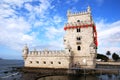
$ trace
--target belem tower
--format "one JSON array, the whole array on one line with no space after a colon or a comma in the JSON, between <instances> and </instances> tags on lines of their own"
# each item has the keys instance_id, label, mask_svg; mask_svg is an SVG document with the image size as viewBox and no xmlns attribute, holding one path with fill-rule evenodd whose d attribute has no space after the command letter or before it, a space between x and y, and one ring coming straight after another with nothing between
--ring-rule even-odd
<instances>
[{"instance_id":1,"label":"belem tower","mask_svg":"<svg viewBox=\"0 0 120 80\"><path fill-rule=\"evenodd\" d=\"M64 37L63 38L64 46L64 50L54 51L47 50L39 51L35 50L33 51L29 51L29 49L26 44L26 46L23 49L24 66L26 67L39 68L53 68L60 69L64 68L64 69L81 68L87 68L94 69L96 67L96 63L97 45L97 36L96 27L93 21L91 13L91 8L88 6L86 11L72 13L69 9L67 12L67 22L64 27L65 33Z\"/></svg>"}]
</instances>

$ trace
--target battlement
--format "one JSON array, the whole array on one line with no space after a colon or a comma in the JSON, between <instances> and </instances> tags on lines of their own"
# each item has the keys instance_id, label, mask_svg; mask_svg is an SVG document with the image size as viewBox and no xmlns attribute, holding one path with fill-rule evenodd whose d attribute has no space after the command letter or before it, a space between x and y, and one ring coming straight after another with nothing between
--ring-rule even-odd
<instances>
[{"instance_id":1,"label":"battlement","mask_svg":"<svg viewBox=\"0 0 120 80\"><path fill-rule=\"evenodd\" d=\"M72 13L69 9L67 12L67 15L68 17L73 16L77 16L82 15L91 14L91 8L88 6L87 10L85 10L80 12L76 12Z\"/></svg>"},{"instance_id":2,"label":"battlement","mask_svg":"<svg viewBox=\"0 0 120 80\"><path fill-rule=\"evenodd\" d=\"M81 21L79 22L75 22L67 23L66 22L65 27L74 26L80 26L85 25L94 24L94 22L92 21Z\"/></svg>"},{"instance_id":3,"label":"battlement","mask_svg":"<svg viewBox=\"0 0 120 80\"><path fill-rule=\"evenodd\" d=\"M90 14L86 11L78 12L71 13L73 12L69 11L67 12L67 16L76 16L81 15Z\"/></svg>"},{"instance_id":4,"label":"battlement","mask_svg":"<svg viewBox=\"0 0 120 80\"><path fill-rule=\"evenodd\" d=\"M64 27L64 30L77 28L83 28L96 26L95 25L93 21L82 21L80 22L76 22L66 23Z\"/></svg>"},{"instance_id":5,"label":"battlement","mask_svg":"<svg viewBox=\"0 0 120 80\"><path fill-rule=\"evenodd\" d=\"M70 54L69 53L65 53L65 51L64 50L54 51L48 51L45 50L41 51L29 51L28 56L48 56L46 57L50 56L54 57L57 56L55 57L59 56L57 57L62 56L70 56Z\"/></svg>"}]
</instances>

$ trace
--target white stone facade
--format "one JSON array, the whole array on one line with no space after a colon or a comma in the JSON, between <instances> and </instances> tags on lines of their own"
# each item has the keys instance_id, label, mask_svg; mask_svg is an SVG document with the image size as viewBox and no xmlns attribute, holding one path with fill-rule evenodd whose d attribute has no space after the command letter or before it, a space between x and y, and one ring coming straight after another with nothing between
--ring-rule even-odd
<instances>
[{"instance_id":1,"label":"white stone facade","mask_svg":"<svg viewBox=\"0 0 120 80\"><path fill-rule=\"evenodd\" d=\"M86 11L82 12L75 13L71 13L70 11L67 12L67 16L68 22L65 26L64 28L66 32L66 33L63 38L64 42L65 49L62 51L51 51L47 50L41 51L29 51L28 47L26 46L24 47L23 52L23 56L25 64L24 66L27 67L47 68L67 68L65 69L74 68L95 68L96 64L96 58L97 48L96 50L97 45L95 45L95 31L96 31L94 27L95 24L94 24L92 19L90 7L88 7Z\"/></svg>"}]
</instances>

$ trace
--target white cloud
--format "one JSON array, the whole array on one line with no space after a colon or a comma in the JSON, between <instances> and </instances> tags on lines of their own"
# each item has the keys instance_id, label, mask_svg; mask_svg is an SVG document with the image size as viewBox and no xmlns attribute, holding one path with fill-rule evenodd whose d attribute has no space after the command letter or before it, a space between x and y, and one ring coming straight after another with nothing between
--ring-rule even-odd
<instances>
[{"instance_id":1,"label":"white cloud","mask_svg":"<svg viewBox=\"0 0 120 80\"><path fill-rule=\"evenodd\" d=\"M50 43L48 44L52 46L48 48L51 49L55 50L55 49L59 50L63 50L64 49L63 40L63 36L59 38L50 42Z\"/></svg>"},{"instance_id":2,"label":"white cloud","mask_svg":"<svg viewBox=\"0 0 120 80\"><path fill-rule=\"evenodd\" d=\"M40 4L36 6L35 5L33 9L32 6L29 4L28 3L26 7L29 11L29 8L32 8L32 11L29 13L32 13L32 15L38 15L40 17L46 17L43 15L48 13L47 9L48 10L51 6L51 5L49 1L50 0L39 0L40 2Z\"/></svg>"},{"instance_id":3,"label":"white cloud","mask_svg":"<svg viewBox=\"0 0 120 80\"><path fill-rule=\"evenodd\" d=\"M22 7L23 5L23 3L27 2L31 2L33 0L3 0L0 2L6 3L13 6L14 7L15 6Z\"/></svg>"},{"instance_id":4,"label":"white cloud","mask_svg":"<svg viewBox=\"0 0 120 80\"><path fill-rule=\"evenodd\" d=\"M120 47L107 47L103 49L106 51L111 51L111 53L117 52L117 54L118 52L120 56Z\"/></svg>"},{"instance_id":5,"label":"white cloud","mask_svg":"<svg viewBox=\"0 0 120 80\"><path fill-rule=\"evenodd\" d=\"M31 47L37 46L46 47L48 47L54 49L59 49L63 48L63 36L64 32L63 30L63 26L61 22L65 21L64 20L59 14L55 14L55 16L50 16L49 13L49 9L52 9L56 6L54 5L51 6L51 2L48 0L38 0L40 3L36 5L32 5L31 2L34 0L18 0L20 1L14 0L4 0L1 2L3 2L0 6L0 40L0 44L1 44L10 48L20 50L24 46L22 45L27 43ZM47 37L46 43L46 45L44 41L43 42L44 43L40 43L41 41L45 39L42 39L39 37L44 36L46 39ZM44 32L42 33L37 31L41 31L44 30ZM28 11L27 12L23 11L24 9ZM41 39L40 41L39 39L38 41L38 37ZM42 29L40 28L41 26L42 28Z\"/></svg>"},{"instance_id":6,"label":"white cloud","mask_svg":"<svg viewBox=\"0 0 120 80\"><path fill-rule=\"evenodd\" d=\"M1 0L0 11L0 44L5 46L9 46L7 47L14 49L21 50L21 49L23 46L23 44L27 44L26 43L30 45L35 45L41 40L38 40L37 35L38 37L38 32L36 32L35 33L33 24L36 22L37 22L35 25L38 26L42 24L35 21L36 19L36 15L40 16L40 17L45 15L50 6L50 2L47 0L39 0L40 2L40 4L35 6L32 5L28 2L32 2L32 0L3 0L2 2ZM23 11L22 10L22 8L26 8L29 12L30 13L19 13L19 10ZM24 14L27 16L22 16L22 14ZM17 8L18 10L18 11L16 10Z\"/></svg>"},{"instance_id":7,"label":"white cloud","mask_svg":"<svg viewBox=\"0 0 120 80\"><path fill-rule=\"evenodd\" d=\"M26 9L31 12L33 10L33 6L31 4L27 3L26 2L25 7Z\"/></svg>"},{"instance_id":8,"label":"white cloud","mask_svg":"<svg viewBox=\"0 0 120 80\"><path fill-rule=\"evenodd\" d=\"M35 37L34 36L36 35L31 35L26 33L29 32L31 28L31 26L27 22L20 18L21 19L17 18L19 19L2 19L0 23L0 38L1 36L0 40L0 44L2 44L10 47L14 49L20 49L20 46L21 48L23 44L28 43L32 43L34 41Z\"/></svg>"},{"instance_id":9,"label":"white cloud","mask_svg":"<svg viewBox=\"0 0 120 80\"><path fill-rule=\"evenodd\" d=\"M53 17L53 19L55 23L59 23L63 21L63 20L60 16L56 15Z\"/></svg>"},{"instance_id":10,"label":"white cloud","mask_svg":"<svg viewBox=\"0 0 120 80\"><path fill-rule=\"evenodd\" d=\"M120 29L120 21L118 21L111 23L100 22L102 21L96 23L98 32L98 35L99 39L108 39L109 38L110 40L111 36L113 40L113 35L117 35L115 34L119 35Z\"/></svg>"},{"instance_id":11,"label":"white cloud","mask_svg":"<svg viewBox=\"0 0 120 80\"><path fill-rule=\"evenodd\" d=\"M14 15L15 11L12 9L11 9L9 5L5 4L1 4L0 7L0 19L1 17L5 18L3 17L8 17Z\"/></svg>"},{"instance_id":12,"label":"white cloud","mask_svg":"<svg viewBox=\"0 0 120 80\"><path fill-rule=\"evenodd\" d=\"M30 12L26 14L28 17L28 22L32 24L35 26L39 26L40 25L41 27L42 22L41 24L40 20L45 20L47 17L48 19L47 15L49 12L49 10L51 6L51 2L48 0L38 0L40 3L37 5L33 6L33 5L29 3L25 3L24 7ZM38 20L35 18L37 18L41 18ZM38 22L39 21L39 24ZM36 25L34 25L34 24L35 24Z\"/></svg>"},{"instance_id":13,"label":"white cloud","mask_svg":"<svg viewBox=\"0 0 120 80\"><path fill-rule=\"evenodd\" d=\"M53 39L62 35L63 33L64 32L62 27L60 28L50 27L48 28L47 26L46 30L46 34L45 32L46 37L50 38L48 39Z\"/></svg>"},{"instance_id":14,"label":"white cloud","mask_svg":"<svg viewBox=\"0 0 120 80\"><path fill-rule=\"evenodd\" d=\"M103 20L100 21L96 23L98 34L99 48L98 46L99 50L99 51L103 51L104 49L104 51L109 50L115 51L120 50L120 48L119 50L120 46L117 44L120 44L120 21L117 21L112 23L108 23Z\"/></svg>"},{"instance_id":15,"label":"white cloud","mask_svg":"<svg viewBox=\"0 0 120 80\"><path fill-rule=\"evenodd\" d=\"M38 49L41 47L42 49L45 48L54 50L58 49L57 50L63 49L64 45L63 44L63 40L64 32L63 27L59 27L49 26L50 27L45 27L44 29L45 35L43 35L47 38L45 38L46 42L47 43L42 46L41 45Z\"/></svg>"}]
</instances>

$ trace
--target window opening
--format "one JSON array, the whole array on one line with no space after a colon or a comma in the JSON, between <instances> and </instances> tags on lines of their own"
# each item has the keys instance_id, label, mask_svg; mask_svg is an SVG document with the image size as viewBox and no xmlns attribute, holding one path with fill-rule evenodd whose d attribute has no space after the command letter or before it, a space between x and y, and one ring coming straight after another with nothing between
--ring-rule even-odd
<instances>
[{"instance_id":1,"label":"window opening","mask_svg":"<svg viewBox=\"0 0 120 80\"><path fill-rule=\"evenodd\" d=\"M80 22L80 20L77 20L77 22Z\"/></svg>"},{"instance_id":2,"label":"window opening","mask_svg":"<svg viewBox=\"0 0 120 80\"><path fill-rule=\"evenodd\" d=\"M52 64L53 64L52 60L51 63Z\"/></svg>"},{"instance_id":3,"label":"window opening","mask_svg":"<svg viewBox=\"0 0 120 80\"><path fill-rule=\"evenodd\" d=\"M46 61L43 61L44 64L46 64Z\"/></svg>"},{"instance_id":4,"label":"window opening","mask_svg":"<svg viewBox=\"0 0 120 80\"><path fill-rule=\"evenodd\" d=\"M79 45L77 49L80 50L81 50L81 47Z\"/></svg>"},{"instance_id":5,"label":"window opening","mask_svg":"<svg viewBox=\"0 0 120 80\"><path fill-rule=\"evenodd\" d=\"M37 64L39 64L39 61L36 61Z\"/></svg>"},{"instance_id":6,"label":"window opening","mask_svg":"<svg viewBox=\"0 0 120 80\"><path fill-rule=\"evenodd\" d=\"M61 64L61 62L58 62L58 64Z\"/></svg>"},{"instance_id":7,"label":"window opening","mask_svg":"<svg viewBox=\"0 0 120 80\"><path fill-rule=\"evenodd\" d=\"M77 28L77 32L80 32L80 28Z\"/></svg>"},{"instance_id":8,"label":"window opening","mask_svg":"<svg viewBox=\"0 0 120 80\"><path fill-rule=\"evenodd\" d=\"M32 63L32 61L29 62Z\"/></svg>"}]
</instances>

